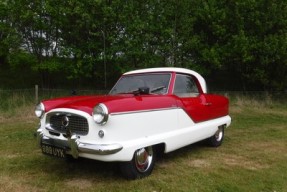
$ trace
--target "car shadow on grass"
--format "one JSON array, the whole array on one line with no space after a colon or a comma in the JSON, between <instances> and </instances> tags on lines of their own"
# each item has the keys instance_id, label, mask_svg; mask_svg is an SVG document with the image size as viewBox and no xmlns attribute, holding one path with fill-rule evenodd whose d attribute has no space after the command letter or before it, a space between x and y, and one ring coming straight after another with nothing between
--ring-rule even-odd
<instances>
[{"instance_id":1,"label":"car shadow on grass","mask_svg":"<svg viewBox=\"0 0 287 192\"><path fill-rule=\"evenodd\" d=\"M75 178L80 179L84 179L89 178L93 180L108 180L112 181L117 180L125 180L122 176L120 170L119 162L105 162L94 160L82 158L74 159L70 157L66 159L60 159L48 156L44 156L40 158L44 166L42 166L42 170L47 174L54 177L60 177L64 180L67 180ZM156 159L156 163L155 167L166 167L168 170L168 164L171 163L176 162L180 159L188 158L188 156L197 154L203 152L208 148L209 148L205 141L203 141L193 144L187 146L166 154L165 153L157 154Z\"/></svg>"},{"instance_id":2,"label":"car shadow on grass","mask_svg":"<svg viewBox=\"0 0 287 192\"><path fill-rule=\"evenodd\" d=\"M117 162L105 162L88 159L83 158L73 159L60 159L47 156L45 156L42 160L43 165L45 164L44 168L42 170L47 174L53 176L61 177L62 180L74 178L79 178L77 179L85 178L104 179L108 179L112 180L116 178L120 178L121 177L119 167Z\"/></svg>"}]
</instances>

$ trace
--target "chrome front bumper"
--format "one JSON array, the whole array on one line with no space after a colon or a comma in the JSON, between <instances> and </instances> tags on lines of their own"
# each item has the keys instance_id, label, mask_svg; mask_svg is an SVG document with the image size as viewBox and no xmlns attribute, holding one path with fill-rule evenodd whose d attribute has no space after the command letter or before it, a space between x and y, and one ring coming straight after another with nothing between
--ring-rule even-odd
<instances>
[{"instance_id":1,"label":"chrome front bumper","mask_svg":"<svg viewBox=\"0 0 287 192\"><path fill-rule=\"evenodd\" d=\"M113 154L118 152L123 148L122 145L116 143L114 144L94 144L84 143L80 142L77 136L78 135L73 135L67 140L62 140L50 138L46 136L43 133L43 131L40 127L37 131L37 140L39 145L46 144L58 147L62 147L69 151L74 158L78 158L79 157L79 153L83 153L99 155L106 155Z\"/></svg>"}]
</instances>

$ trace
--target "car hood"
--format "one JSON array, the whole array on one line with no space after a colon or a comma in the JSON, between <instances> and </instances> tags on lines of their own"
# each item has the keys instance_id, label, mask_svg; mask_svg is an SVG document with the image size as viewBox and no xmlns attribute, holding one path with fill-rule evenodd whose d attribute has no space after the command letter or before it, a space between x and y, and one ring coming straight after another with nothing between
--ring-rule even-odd
<instances>
[{"instance_id":1,"label":"car hood","mask_svg":"<svg viewBox=\"0 0 287 192\"><path fill-rule=\"evenodd\" d=\"M59 98L42 101L45 106L45 111L48 112L53 109L60 108L66 108L78 110L83 111L91 115L92 115L93 109L97 104L101 103L105 104L108 108L109 113L133 112L137 111L148 110L153 110L171 108L177 107L176 96L160 95L138 95L136 96L132 94L125 94L121 95L114 95L92 96L75 96Z\"/></svg>"}]
</instances>

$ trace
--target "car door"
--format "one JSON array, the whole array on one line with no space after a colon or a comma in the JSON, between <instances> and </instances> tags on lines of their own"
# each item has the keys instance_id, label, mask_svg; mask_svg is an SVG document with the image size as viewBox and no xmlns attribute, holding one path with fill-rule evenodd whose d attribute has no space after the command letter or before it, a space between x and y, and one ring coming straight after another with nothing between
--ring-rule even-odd
<instances>
[{"instance_id":1,"label":"car door","mask_svg":"<svg viewBox=\"0 0 287 192\"><path fill-rule=\"evenodd\" d=\"M195 123L205 121L209 119L210 119L210 104L207 99L205 94L201 93L200 92L196 78L190 75L182 74L176 74L175 82L174 85L173 94L179 97L180 103L182 107L190 117Z\"/></svg>"}]
</instances>

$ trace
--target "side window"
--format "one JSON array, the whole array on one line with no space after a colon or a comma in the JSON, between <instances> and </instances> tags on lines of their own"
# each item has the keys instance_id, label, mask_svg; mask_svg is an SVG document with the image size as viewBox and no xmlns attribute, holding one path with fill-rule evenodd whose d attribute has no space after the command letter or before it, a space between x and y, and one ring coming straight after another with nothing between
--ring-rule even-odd
<instances>
[{"instance_id":1,"label":"side window","mask_svg":"<svg viewBox=\"0 0 287 192\"><path fill-rule=\"evenodd\" d=\"M178 96L181 97L197 97L199 94L199 92L196 84L194 80L191 76L181 74L177 74L176 76L173 93Z\"/></svg>"}]
</instances>

